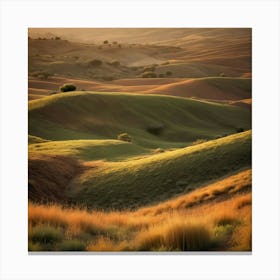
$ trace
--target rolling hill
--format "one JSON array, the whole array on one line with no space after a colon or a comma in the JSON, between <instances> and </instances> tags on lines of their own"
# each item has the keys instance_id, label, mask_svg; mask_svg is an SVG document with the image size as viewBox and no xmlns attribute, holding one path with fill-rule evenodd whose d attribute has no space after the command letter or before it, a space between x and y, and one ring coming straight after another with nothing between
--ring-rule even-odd
<instances>
[{"instance_id":1,"label":"rolling hill","mask_svg":"<svg viewBox=\"0 0 280 280\"><path fill-rule=\"evenodd\" d=\"M206 78L190 79L159 86L151 90L147 90L146 93L161 94L166 94L176 96L187 97L191 97L199 99L220 100L239 100L249 98L251 97L251 79L241 78L210 77L212 78Z\"/></svg>"},{"instance_id":2,"label":"rolling hill","mask_svg":"<svg viewBox=\"0 0 280 280\"><path fill-rule=\"evenodd\" d=\"M29 171L30 199L36 201L43 195L44 200L51 201L61 201L84 205L88 208L101 209L132 209L147 205L159 203L181 194L187 193L212 181L219 180L224 176L228 176L251 166L251 130L196 145L166 152L142 157L128 159L118 162L103 161L79 162L72 158L73 150L67 150L67 143L63 155L59 149L55 150L57 142L43 143L39 145L52 144L54 149L47 154L41 153L40 149L36 152L32 148L32 144L29 153ZM129 151L119 150L120 155L125 156ZM102 156L102 151L94 157ZM86 160L89 155L85 152ZM110 153L110 148L105 152ZM94 151L98 150L98 145Z\"/></svg>"},{"instance_id":3,"label":"rolling hill","mask_svg":"<svg viewBox=\"0 0 280 280\"><path fill-rule=\"evenodd\" d=\"M252 117L251 112L252 100L251 41L252 30L247 28L29 28L28 36L28 251L252 251ZM65 83L74 84L73 91L61 92Z\"/></svg>"},{"instance_id":4,"label":"rolling hill","mask_svg":"<svg viewBox=\"0 0 280 280\"><path fill-rule=\"evenodd\" d=\"M145 79L141 78L133 79L124 79L108 82L72 79L59 77L54 77L47 80L29 79L29 99L37 99L45 96L49 96L51 92L56 92L61 85L65 83L71 83L77 86L81 90L104 92L119 92L138 93L155 94L188 97L199 99L219 101L239 101L243 103L241 100L251 98L251 78L245 78L214 77L208 78L185 79L177 78L161 78ZM234 106L239 104L233 103Z\"/></svg>"},{"instance_id":5,"label":"rolling hill","mask_svg":"<svg viewBox=\"0 0 280 280\"><path fill-rule=\"evenodd\" d=\"M155 204L202 186L212 180L217 180L222 177L243 168L248 168L251 164L251 130L243 133L233 135L201 144L139 159L115 163L107 163L94 170L90 169L74 180L68 186L66 190L66 194L71 201L86 205L88 208L101 209L127 209L138 208L145 205Z\"/></svg>"},{"instance_id":6,"label":"rolling hill","mask_svg":"<svg viewBox=\"0 0 280 280\"><path fill-rule=\"evenodd\" d=\"M198 101L190 99L175 97L155 95L117 93L108 93L86 92L78 92L62 93L29 102L29 134L49 140L110 139L116 139L118 134L125 132L132 136L134 144L147 148L162 148L183 147L198 139L212 139L227 134L235 133L237 128L251 129L251 118L250 111L243 108L215 103Z\"/></svg>"},{"instance_id":7,"label":"rolling hill","mask_svg":"<svg viewBox=\"0 0 280 280\"><path fill-rule=\"evenodd\" d=\"M222 73L227 76L240 77L251 74L251 29L207 28L196 29L192 28L180 28L114 29L113 33L111 28L85 29L79 29L68 29L29 29L29 74L34 75L43 70L51 75L57 75L72 78L106 80L110 79L133 78L141 76L146 66L154 65L157 74L165 75L167 71L171 71L174 77L193 78L218 76ZM102 64L94 66L89 63L95 59L101 60ZM52 40L56 35L60 36L63 31L62 39ZM110 63L114 61L118 61L118 66ZM102 43L108 41L107 45Z\"/></svg>"}]
</instances>

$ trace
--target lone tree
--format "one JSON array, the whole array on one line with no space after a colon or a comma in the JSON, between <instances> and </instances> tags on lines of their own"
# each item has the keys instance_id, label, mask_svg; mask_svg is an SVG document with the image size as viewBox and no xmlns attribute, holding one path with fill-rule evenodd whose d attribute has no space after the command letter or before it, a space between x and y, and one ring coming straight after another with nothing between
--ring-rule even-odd
<instances>
[{"instance_id":1,"label":"lone tree","mask_svg":"<svg viewBox=\"0 0 280 280\"><path fill-rule=\"evenodd\" d=\"M61 86L59 90L62 92L76 91L74 90L76 90L76 86L72 84L63 84L65 85Z\"/></svg>"}]
</instances>

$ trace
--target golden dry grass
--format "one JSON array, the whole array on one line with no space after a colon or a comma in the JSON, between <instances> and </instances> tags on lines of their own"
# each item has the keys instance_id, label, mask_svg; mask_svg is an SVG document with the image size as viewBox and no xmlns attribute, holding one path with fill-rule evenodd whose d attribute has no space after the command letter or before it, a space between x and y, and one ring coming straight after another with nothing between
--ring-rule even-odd
<instances>
[{"instance_id":1,"label":"golden dry grass","mask_svg":"<svg viewBox=\"0 0 280 280\"><path fill-rule=\"evenodd\" d=\"M216 199L206 202L202 201L188 208L178 207L178 201L190 200L199 193L203 193L203 188L176 200L167 203L163 203L154 207L144 208L137 211L109 212L95 211L89 212L83 209L71 208L64 208L58 205L39 205L29 202L29 250L58 250L83 248L89 251L204 251L210 250L235 251L251 251L251 193L248 189L230 194L222 199ZM56 236L64 235L63 241L52 242L51 244L40 243L40 239L45 240L45 233L40 234L40 226L48 226L48 232L55 232L55 236L49 239L58 240ZM236 186L246 185L252 174L248 170L231 177L231 183L235 182ZM222 182L218 182L215 186L226 187L227 178ZM208 190L211 194L215 184L211 184ZM36 232L36 237L31 233Z\"/></svg>"}]
</instances>

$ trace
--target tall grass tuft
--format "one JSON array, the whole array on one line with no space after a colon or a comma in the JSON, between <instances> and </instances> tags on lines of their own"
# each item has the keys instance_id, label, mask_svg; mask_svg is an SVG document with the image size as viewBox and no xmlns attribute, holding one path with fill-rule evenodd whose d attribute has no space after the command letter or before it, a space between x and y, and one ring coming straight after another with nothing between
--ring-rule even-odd
<instances>
[{"instance_id":1,"label":"tall grass tuft","mask_svg":"<svg viewBox=\"0 0 280 280\"><path fill-rule=\"evenodd\" d=\"M212 244L211 238L211 234L209 230L206 226L202 224L182 223L176 223L170 225L167 229L164 236L164 245L169 248L174 250L185 251L199 251L208 250L211 248Z\"/></svg>"}]
</instances>

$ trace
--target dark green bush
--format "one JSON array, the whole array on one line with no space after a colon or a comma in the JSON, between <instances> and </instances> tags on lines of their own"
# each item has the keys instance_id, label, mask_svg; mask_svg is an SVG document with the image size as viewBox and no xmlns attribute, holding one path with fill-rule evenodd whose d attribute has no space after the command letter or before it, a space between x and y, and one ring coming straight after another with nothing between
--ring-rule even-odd
<instances>
[{"instance_id":1,"label":"dark green bush","mask_svg":"<svg viewBox=\"0 0 280 280\"><path fill-rule=\"evenodd\" d=\"M120 134L119 134L117 138L118 138L118 140L129 142L132 142L132 137L126 133L122 133Z\"/></svg>"},{"instance_id":2,"label":"dark green bush","mask_svg":"<svg viewBox=\"0 0 280 280\"><path fill-rule=\"evenodd\" d=\"M90 61L89 64L90 66L97 67L102 65L102 61L98 59L94 59Z\"/></svg>"},{"instance_id":3,"label":"dark green bush","mask_svg":"<svg viewBox=\"0 0 280 280\"><path fill-rule=\"evenodd\" d=\"M63 92L75 91L76 90L76 86L72 84L64 84L64 85L60 87L60 91Z\"/></svg>"},{"instance_id":4,"label":"dark green bush","mask_svg":"<svg viewBox=\"0 0 280 280\"><path fill-rule=\"evenodd\" d=\"M166 76L172 76L174 74L170 71L167 71L166 74Z\"/></svg>"},{"instance_id":5,"label":"dark green bush","mask_svg":"<svg viewBox=\"0 0 280 280\"><path fill-rule=\"evenodd\" d=\"M152 71L148 72L144 72L142 75L142 78L156 78L157 76L158 75L154 72L150 72Z\"/></svg>"}]
</instances>

